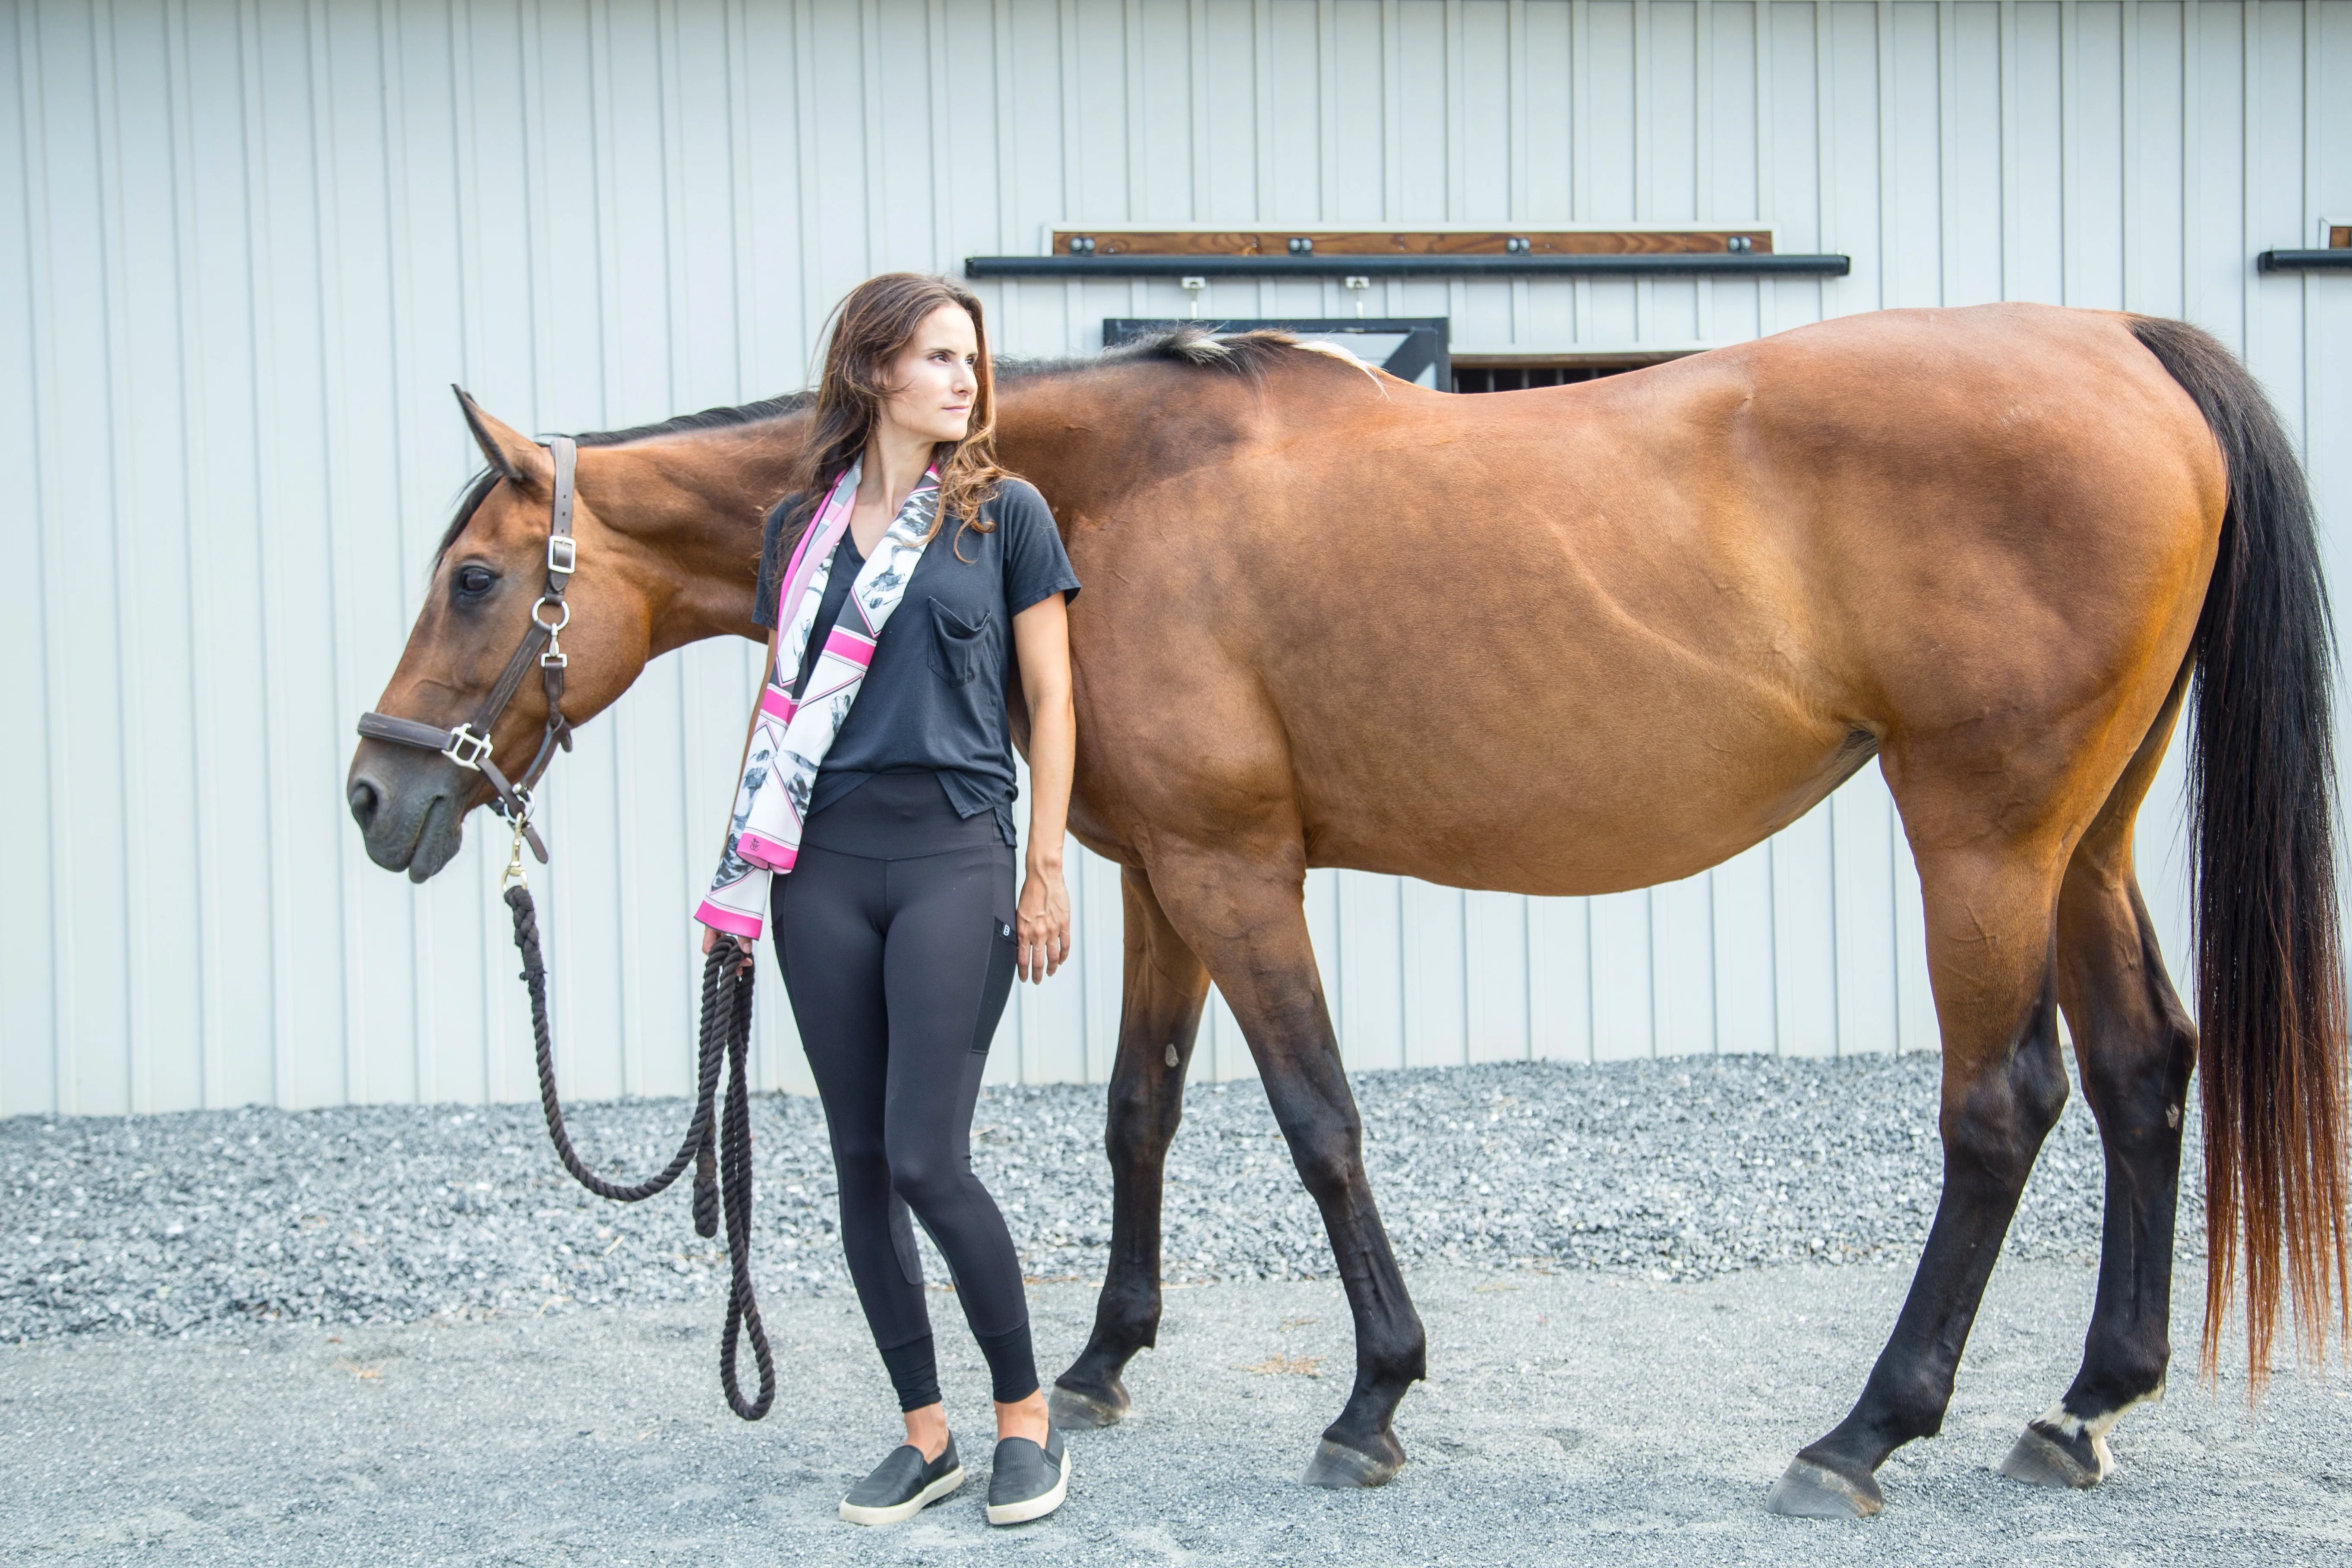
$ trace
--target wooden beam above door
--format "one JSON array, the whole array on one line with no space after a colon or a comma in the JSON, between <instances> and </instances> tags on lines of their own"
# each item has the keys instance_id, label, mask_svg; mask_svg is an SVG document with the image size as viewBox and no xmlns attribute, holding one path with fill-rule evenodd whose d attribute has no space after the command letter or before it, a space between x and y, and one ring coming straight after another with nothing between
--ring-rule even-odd
<instances>
[{"instance_id":1,"label":"wooden beam above door","mask_svg":"<svg viewBox=\"0 0 2352 1568\"><path fill-rule=\"evenodd\" d=\"M1248 230L1058 228L1052 233L1051 250L1055 256L1148 257L1423 256L1434 258L1491 256L1641 256L1772 253L1772 234L1769 228L1568 230L1338 230L1307 228Z\"/></svg>"}]
</instances>

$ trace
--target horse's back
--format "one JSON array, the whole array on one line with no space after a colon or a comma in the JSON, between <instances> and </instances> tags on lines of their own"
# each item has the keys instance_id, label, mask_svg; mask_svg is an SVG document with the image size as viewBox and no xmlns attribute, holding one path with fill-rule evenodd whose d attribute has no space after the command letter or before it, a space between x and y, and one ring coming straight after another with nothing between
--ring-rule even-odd
<instances>
[{"instance_id":1,"label":"horse's back","mask_svg":"<svg viewBox=\"0 0 2352 1568\"><path fill-rule=\"evenodd\" d=\"M1249 439L1219 462L1170 476L1109 525L1072 539L1083 577L1079 656L1110 793L1149 792L1155 822L1192 808L1207 834L1253 797L1266 832L1302 834L1310 860L1533 891L1601 891L1689 875L1794 820L1877 749L1906 735L1971 734L1996 750L2102 703L2158 702L2192 628L2219 519L2220 463L2197 412L2116 316L2024 306L1852 317L1572 388L1466 397L1431 394L1318 362L1271 377ZM1098 679L1083 668L1089 638L1114 637L1125 652Z\"/></svg>"}]
</instances>

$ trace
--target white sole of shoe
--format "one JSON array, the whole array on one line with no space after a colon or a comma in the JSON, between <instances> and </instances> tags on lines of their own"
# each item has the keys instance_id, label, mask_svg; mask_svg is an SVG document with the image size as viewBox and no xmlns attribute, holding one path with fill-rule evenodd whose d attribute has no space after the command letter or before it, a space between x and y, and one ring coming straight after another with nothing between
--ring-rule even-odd
<instances>
[{"instance_id":1,"label":"white sole of shoe","mask_svg":"<svg viewBox=\"0 0 2352 1568\"><path fill-rule=\"evenodd\" d=\"M1052 1488L1046 1492L1034 1498L1005 1505L989 1504L986 1510L987 1522L992 1525L1009 1525L1025 1522L1046 1516L1059 1508L1065 1500L1071 1468L1070 1453L1066 1446L1061 1461L1059 1476Z\"/></svg>"},{"instance_id":2,"label":"white sole of shoe","mask_svg":"<svg viewBox=\"0 0 2352 1568\"><path fill-rule=\"evenodd\" d=\"M878 1526L898 1522L912 1517L925 1508L952 1493L963 1484L965 1474L960 1466L939 1479L915 1496L901 1503L886 1507L868 1507L852 1504L845 1498L839 1506L839 1517L845 1521L866 1526Z\"/></svg>"}]
</instances>

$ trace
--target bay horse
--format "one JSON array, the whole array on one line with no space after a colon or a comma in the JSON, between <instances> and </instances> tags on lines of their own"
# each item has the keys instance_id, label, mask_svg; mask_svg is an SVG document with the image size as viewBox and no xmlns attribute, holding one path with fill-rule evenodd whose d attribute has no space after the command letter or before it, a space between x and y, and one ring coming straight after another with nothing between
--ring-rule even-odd
<instances>
[{"instance_id":1,"label":"bay horse","mask_svg":"<svg viewBox=\"0 0 2352 1568\"><path fill-rule=\"evenodd\" d=\"M2308 1354L2347 1312L2343 989L2333 868L2332 635L2305 478L2257 384L2220 343L2178 321L2008 304L1852 316L1582 385L1479 396L1438 395L1275 334L1180 330L1125 349L1006 374L999 450L1049 499L1085 589L1071 611L1080 737L1072 831L1124 868L1125 997L1107 1122L1116 1212L1093 1334L1053 1393L1064 1426L1115 1422L1129 1406L1121 1372L1160 1321L1160 1186L1189 1057L1212 979L1240 1020L1304 1184L1321 1208L1355 1322L1356 1380L1306 1476L1321 1485L1379 1485L1403 1462L1391 1415L1424 1367L1424 1335L1381 1224L1301 904L1308 867L1346 867L1531 895L1600 894L1691 876L1793 822L1876 755L1917 864L1942 1049L1943 1191L1912 1287L1853 1411L1794 1458L1768 1500L1784 1513L1868 1516L1883 1500L1873 1473L1898 1445L1938 1431L1963 1345L2029 1170L2068 1092L2055 1016L2063 1008L2106 1156L2104 1252L2080 1374L2002 1463L2021 1480L2086 1488L2108 1473L2108 1429L2165 1385L2180 1129L2191 1068L2201 1068L2210 1243L2206 1364L2242 1275L2252 1376L2260 1386L2285 1295ZM652 656L703 637L750 637L759 521L782 489L802 416L790 398L580 440L569 718L582 722L621 694ZM470 711L523 628L547 544L548 451L467 404L489 466L458 509L382 710L446 726ZM422 880L448 861L488 784L433 753L368 743L352 759L348 797L375 861ZM2198 1019L2176 997L2134 875L2132 826L2184 705L2190 710ZM526 689L494 735L501 755L527 749L544 720Z\"/></svg>"}]
</instances>

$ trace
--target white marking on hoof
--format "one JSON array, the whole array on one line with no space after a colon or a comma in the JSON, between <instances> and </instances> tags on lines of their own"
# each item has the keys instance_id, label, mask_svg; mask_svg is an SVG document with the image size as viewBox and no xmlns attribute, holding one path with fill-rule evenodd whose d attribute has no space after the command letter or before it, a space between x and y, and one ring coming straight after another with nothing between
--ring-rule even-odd
<instances>
[{"instance_id":1,"label":"white marking on hoof","mask_svg":"<svg viewBox=\"0 0 2352 1568\"><path fill-rule=\"evenodd\" d=\"M2036 1425L2049 1427L2071 1441L2087 1436L2097 1465L2096 1476L2070 1483L2078 1486L2096 1485L2113 1475L2116 1464L2106 1437L2125 1414L2143 1404L2162 1403L2167 1385L2161 1381L2153 1389L2109 1411L2086 1418L2072 1415L2062 1404L2054 1405L2038 1419ZM2069 1471L2075 1468L2070 1459Z\"/></svg>"},{"instance_id":2,"label":"white marking on hoof","mask_svg":"<svg viewBox=\"0 0 2352 1568\"><path fill-rule=\"evenodd\" d=\"M2104 1476L2104 1467L2098 1474L2088 1468L2041 1422L2029 1426L1994 1468L2000 1473L2021 1483L2056 1489L2087 1489L2097 1485ZM2095 1461L2099 1456L2099 1444L2094 1444Z\"/></svg>"}]
</instances>

